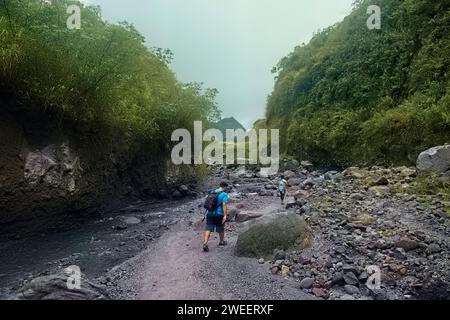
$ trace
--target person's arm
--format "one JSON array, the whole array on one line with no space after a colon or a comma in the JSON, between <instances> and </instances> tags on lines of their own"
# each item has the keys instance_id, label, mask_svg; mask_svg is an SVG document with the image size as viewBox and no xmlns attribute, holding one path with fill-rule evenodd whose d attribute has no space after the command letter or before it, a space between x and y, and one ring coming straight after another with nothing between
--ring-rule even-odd
<instances>
[{"instance_id":1,"label":"person's arm","mask_svg":"<svg viewBox=\"0 0 450 320\"><path fill-rule=\"evenodd\" d=\"M222 204L224 215L224 217L222 223L223 224L227 221L228 213L228 207L226 203L225 202Z\"/></svg>"}]
</instances>

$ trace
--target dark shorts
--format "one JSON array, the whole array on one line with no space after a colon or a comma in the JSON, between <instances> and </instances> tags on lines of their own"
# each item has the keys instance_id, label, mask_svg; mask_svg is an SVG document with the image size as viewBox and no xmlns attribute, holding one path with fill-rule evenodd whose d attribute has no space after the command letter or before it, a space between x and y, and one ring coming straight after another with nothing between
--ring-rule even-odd
<instances>
[{"instance_id":1,"label":"dark shorts","mask_svg":"<svg viewBox=\"0 0 450 320\"><path fill-rule=\"evenodd\" d=\"M221 215L207 215L206 219L206 223L205 230L208 231L212 232L223 233L225 230L225 226L226 225L222 224L223 216Z\"/></svg>"}]
</instances>

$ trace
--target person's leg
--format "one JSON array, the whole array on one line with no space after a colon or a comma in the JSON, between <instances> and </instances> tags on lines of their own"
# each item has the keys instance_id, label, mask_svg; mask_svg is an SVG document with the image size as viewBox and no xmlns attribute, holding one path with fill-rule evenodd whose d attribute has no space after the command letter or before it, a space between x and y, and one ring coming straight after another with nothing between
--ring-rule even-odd
<instances>
[{"instance_id":1,"label":"person's leg","mask_svg":"<svg viewBox=\"0 0 450 320\"><path fill-rule=\"evenodd\" d=\"M211 233L210 231L206 230L204 233L204 245L207 245L209 241Z\"/></svg>"},{"instance_id":2,"label":"person's leg","mask_svg":"<svg viewBox=\"0 0 450 320\"><path fill-rule=\"evenodd\" d=\"M206 252L210 251L209 250L208 244L212 231L213 233L215 228L214 224L214 220L208 214L206 218L206 223L204 235L203 251Z\"/></svg>"},{"instance_id":3,"label":"person's leg","mask_svg":"<svg viewBox=\"0 0 450 320\"><path fill-rule=\"evenodd\" d=\"M208 242L210 238L211 232L212 231L206 230L205 229L204 236L203 251L205 252L209 252Z\"/></svg>"},{"instance_id":4,"label":"person's leg","mask_svg":"<svg viewBox=\"0 0 450 320\"><path fill-rule=\"evenodd\" d=\"M223 218L222 217L218 217L216 228L216 230L219 234L219 238L220 240L219 245L224 246L222 245L226 245L226 243L224 239L225 237L225 224L222 223Z\"/></svg>"}]
</instances>

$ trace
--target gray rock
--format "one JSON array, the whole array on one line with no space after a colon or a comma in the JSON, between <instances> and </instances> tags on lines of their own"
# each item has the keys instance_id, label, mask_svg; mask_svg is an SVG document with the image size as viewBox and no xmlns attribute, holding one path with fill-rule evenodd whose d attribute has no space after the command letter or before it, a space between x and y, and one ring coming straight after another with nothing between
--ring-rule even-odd
<instances>
[{"instance_id":1,"label":"gray rock","mask_svg":"<svg viewBox=\"0 0 450 320\"><path fill-rule=\"evenodd\" d=\"M52 275L35 278L23 287L20 294L15 298L19 300L103 300L108 299L103 287L95 284L87 279L82 274L80 281L80 289L69 289L68 284L72 283L70 278L73 274L69 272L62 271L62 272Z\"/></svg>"},{"instance_id":2,"label":"gray rock","mask_svg":"<svg viewBox=\"0 0 450 320\"><path fill-rule=\"evenodd\" d=\"M292 171L288 170L286 171L285 171L283 175L284 175L284 177L288 179L293 178L297 175Z\"/></svg>"},{"instance_id":3,"label":"gray rock","mask_svg":"<svg viewBox=\"0 0 450 320\"><path fill-rule=\"evenodd\" d=\"M309 161L301 161L300 164L305 168L309 170L313 168L314 165Z\"/></svg>"},{"instance_id":4,"label":"gray rock","mask_svg":"<svg viewBox=\"0 0 450 320\"><path fill-rule=\"evenodd\" d=\"M417 175L417 171L415 169L409 168L405 168L401 170L400 175L403 177L415 177Z\"/></svg>"},{"instance_id":5,"label":"gray rock","mask_svg":"<svg viewBox=\"0 0 450 320\"><path fill-rule=\"evenodd\" d=\"M116 226L115 227L116 230L120 231L124 230L128 228L127 224L124 222L122 222Z\"/></svg>"},{"instance_id":6,"label":"gray rock","mask_svg":"<svg viewBox=\"0 0 450 320\"><path fill-rule=\"evenodd\" d=\"M227 221L234 221L236 217L239 213L240 212L239 210L235 208L232 208L228 210L228 216Z\"/></svg>"},{"instance_id":7,"label":"gray rock","mask_svg":"<svg viewBox=\"0 0 450 320\"><path fill-rule=\"evenodd\" d=\"M352 272L346 272L348 273L344 273L344 279L345 283L351 285L355 285L359 284L359 281L355 274Z\"/></svg>"},{"instance_id":8,"label":"gray rock","mask_svg":"<svg viewBox=\"0 0 450 320\"><path fill-rule=\"evenodd\" d=\"M450 169L450 145L445 145L443 146L439 146L429 149L425 151L420 154L417 160L417 169L422 172L434 172L441 173L446 171Z\"/></svg>"},{"instance_id":9,"label":"gray rock","mask_svg":"<svg viewBox=\"0 0 450 320\"><path fill-rule=\"evenodd\" d=\"M284 250L276 250L275 254L274 255L274 260L284 260L286 258L286 254Z\"/></svg>"},{"instance_id":10,"label":"gray rock","mask_svg":"<svg viewBox=\"0 0 450 320\"><path fill-rule=\"evenodd\" d=\"M353 273L357 276L361 274L361 271L359 267L358 266L346 264L347 265L343 265L342 269L344 273L352 272Z\"/></svg>"},{"instance_id":11,"label":"gray rock","mask_svg":"<svg viewBox=\"0 0 450 320\"><path fill-rule=\"evenodd\" d=\"M289 179L288 184L288 185L292 187L293 186L299 186L301 183L301 179L293 178L291 179Z\"/></svg>"},{"instance_id":12,"label":"gray rock","mask_svg":"<svg viewBox=\"0 0 450 320\"><path fill-rule=\"evenodd\" d=\"M189 189L186 185L182 185L178 187L178 189L182 195L186 195L188 194L190 190Z\"/></svg>"},{"instance_id":13,"label":"gray rock","mask_svg":"<svg viewBox=\"0 0 450 320\"><path fill-rule=\"evenodd\" d=\"M343 285L345 282L344 277L344 273L342 272L338 272L334 274L332 278L332 285Z\"/></svg>"},{"instance_id":14,"label":"gray rock","mask_svg":"<svg viewBox=\"0 0 450 320\"><path fill-rule=\"evenodd\" d=\"M410 251L415 249L419 247L419 245L416 241L406 238L401 238L400 240L395 243L395 245L397 248L401 248L405 250L406 251Z\"/></svg>"},{"instance_id":15,"label":"gray rock","mask_svg":"<svg viewBox=\"0 0 450 320\"><path fill-rule=\"evenodd\" d=\"M385 186L389 185L389 180L385 177L374 177L370 179L369 184L369 185L374 186Z\"/></svg>"},{"instance_id":16,"label":"gray rock","mask_svg":"<svg viewBox=\"0 0 450 320\"><path fill-rule=\"evenodd\" d=\"M361 273L358 278L360 281L365 281L369 278L368 277L367 271L366 273L365 271Z\"/></svg>"},{"instance_id":17,"label":"gray rock","mask_svg":"<svg viewBox=\"0 0 450 320\"><path fill-rule=\"evenodd\" d=\"M285 259L279 259L275 261L274 264L275 267L281 268L282 264L283 266L284 260Z\"/></svg>"},{"instance_id":18,"label":"gray rock","mask_svg":"<svg viewBox=\"0 0 450 320\"><path fill-rule=\"evenodd\" d=\"M308 179L307 179L303 182L302 186L303 184L303 187L310 188L314 186L315 184L314 180L310 178Z\"/></svg>"},{"instance_id":19,"label":"gray rock","mask_svg":"<svg viewBox=\"0 0 450 320\"><path fill-rule=\"evenodd\" d=\"M349 198L353 200L355 200L360 201L364 199L364 195L363 195L360 193L355 193L351 194Z\"/></svg>"},{"instance_id":20,"label":"gray rock","mask_svg":"<svg viewBox=\"0 0 450 320\"><path fill-rule=\"evenodd\" d=\"M274 196L274 191L264 190L260 190L258 193L259 196L270 197Z\"/></svg>"},{"instance_id":21,"label":"gray rock","mask_svg":"<svg viewBox=\"0 0 450 320\"><path fill-rule=\"evenodd\" d=\"M329 297L328 293L322 289L320 288L314 288L313 287L312 292L316 297L323 298L325 299Z\"/></svg>"},{"instance_id":22,"label":"gray rock","mask_svg":"<svg viewBox=\"0 0 450 320\"><path fill-rule=\"evenodd\" d=\"M285 204L286 209L290 209L296 207L297 205L297 201L295 200L296 199L291 197L287 199L287 201L286 206Z\"/></svg>"},{"instance_id":23,"label":"gray rock","mask_svg":"<svg viewBox=\"0 0 450 320\"><path fill-rule=\"evenodd\" d=\"M172 197L176 199L178 199L182 198L182 196L181 192L180 192L177 190L176 190L172 193Z\"/></svg>"},{"instance_id":24,"label":"gray rock","mask_svg":"<svg viewBox=\"0 0 450 320\"><path fill-rule=\"evenodd\" d=\"M132 216L128 217L125 217L123 220L125 224L130 225L135 225L141 223L141 220L136 217Z\"/></svg>"},{"instance_id":25,"label":"gray rock","mask_svg":"<svg viewBox=\"0 0 450 320\"><path fill-rule=\"evenodd\" d=\"M379 196L384 196L390 194L390 188L387 186L374 186L369 188L369 191L374 193Z\"/></svg>"},{"instance_id":26,"label":"gray rock","mask_svg":"<svg viewBox=\"0 0 450 320\"><path fill-rule=\"evenodd\" d=\"M434 254L432 253L438 253L442 251L441 247L437 244L435 243L430 244L427 248L427 252Z\"/></svg>"},{"instance_id":27,"label":"gray rock","mask_svg":"<svg viewBox=\"0 0 450 320\"><path fill-rule=\"evenodd\" d=\"M345 285L344 288L347 293L351 295L355 295L360 293L359 288L353 285Z\"/></svg>"},{"instance_id":28,"label":"gray rock","mask_svg":"<svg viewBox=\"0 0 450 320\"><path fill-rule=\"evenodd\" d=\"M262 214L257 213L253 213L245 211L243 211L236 214L235 221L239 223L245 222L251 220L256 219L262 216Z\"/></svg>"},{"instance_id":29,"label":"gray rock","mask_svg":"<svg viewBox=\"0 0 450 320\"><path fill-rule=\"evenodd\" d=\"M308 277L306 278L304 278L300 283L300 288L304 289L308 289L312 288L314 281L312 278Z\"/></svg>"},{"instance_id":30,"label":"gray rock","mask_svg":"<svg viewBox=\"0 0 450 320\"><path fill-rule=\"evenodd\" d=\"M76 174L79 170L79 159L73 153L67 144L64 143L60 145L50 145L41 150L30 152L26 155L24 166L24 177L26 182L31 185L35 185L41 183L72 193L76 191L77 186L75 178Z\"/></svg>"}]
</instances>

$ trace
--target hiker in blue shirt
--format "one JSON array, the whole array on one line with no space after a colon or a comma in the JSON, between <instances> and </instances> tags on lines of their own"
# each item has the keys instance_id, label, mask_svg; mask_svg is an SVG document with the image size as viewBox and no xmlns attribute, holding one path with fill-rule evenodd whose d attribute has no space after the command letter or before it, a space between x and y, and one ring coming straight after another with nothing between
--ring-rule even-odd
<instances>
[{"instance_id":1,"label":"hiker in blue shirt","mask_svg":"<svg viewBox=\"0 0 450 320\"><path fill-rule=\"evenodd\" d=\"M220 182L220 188L211 193L218 198L216 198L217 204L217 209L213 211L208 211L206 218L206 225L204 234L204 238L203 251L207 252L209 251L208 242L210 238L211 233L215 232L219 233L220 243L219 241L219 246L224 246L228 243L224 240L225 232L225 223L227 219L228 215L228 209L227 205L228 199L228 194L225 192L229 185L225 182Z\"/></svg>"},{"instance_id":2,"label":"hiker in blue shirt","mask_svg":"<svg viewBox=\"0 0 450 320\"><path fill-rule=\"evenodd\" d=\"M286 194L288 190L288 184L283 175L281 175L279 183L279 191L281 199L281 204L283 205Z\"/></svg>"}]
</instances>

